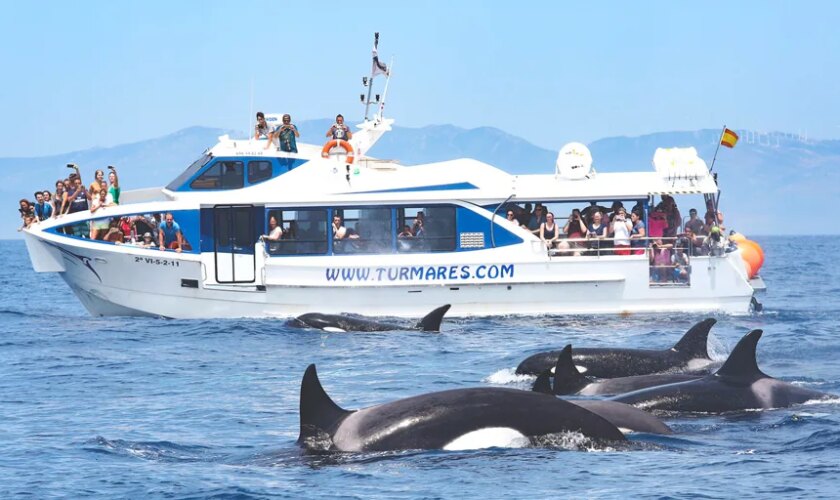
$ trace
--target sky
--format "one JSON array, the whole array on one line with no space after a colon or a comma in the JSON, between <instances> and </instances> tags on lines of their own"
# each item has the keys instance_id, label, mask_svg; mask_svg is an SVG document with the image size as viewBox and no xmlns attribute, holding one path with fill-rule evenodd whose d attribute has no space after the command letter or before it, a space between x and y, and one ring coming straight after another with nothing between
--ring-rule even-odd
<instances>
[{"instance_id":1,"label":"sky","mask_svg":"<svg viewBox=\"0 0 840 500\"><path fill-rule=\"evenodd\" d=\"M486 1L370 2L89 1L45 2L5 2L0 20L0 111L0 157L35 157L156 138L193 125L245 131L257 110L291 113L295 120L326 118L342 112L351 123L363 117L361 77L369 74L373 32L381 32L379 54L384 61L394 60L386 113L404 127L451 124L467 128L493 126L551 150L571 141L588 142L611 136L634 136L661 131L730 127L742 130L795 132L817 139L840 139L840 35L840 2L803 1L495 2Z\"/></svg>"}]
</instances>

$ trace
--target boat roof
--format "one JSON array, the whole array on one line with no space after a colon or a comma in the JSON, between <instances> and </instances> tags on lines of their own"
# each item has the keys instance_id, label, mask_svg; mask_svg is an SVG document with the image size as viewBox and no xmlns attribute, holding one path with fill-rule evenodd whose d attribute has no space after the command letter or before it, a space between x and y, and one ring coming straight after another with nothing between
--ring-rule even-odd
<instances>
[{"instance_id":1,"label":"boat roof","mask_svg":"<svg viewBox=\"0 0 840 500\"><path fill-rule=\"evenodd\" d=\"M489 164L473 159L459 159L405 167L393 162L364 157L351 164L331 158L320 158L320 148L310 145L299 148L300 154L294 156L305 161L297 167L259 184L228 190L169 192L170 198L216 204L237 203L276 203L308 205L337 202L346 203L460 199L482 204L504 201L510 197L523 200L558 201L579 201L645 199L652 195L712 194L718 191L712 176L666 177L655 171L611 173L592 173L586 178L572 180L554 173L513 175ZM241 149L236 151L225 151L225 157L237 152L244 157L257 159L261 156L251 156L255 151ZM535 170L542 168L550 171L551 166L535 166ZM276 153L267 153L263 158L276 156Z\"/></svg>"}]
</instances>

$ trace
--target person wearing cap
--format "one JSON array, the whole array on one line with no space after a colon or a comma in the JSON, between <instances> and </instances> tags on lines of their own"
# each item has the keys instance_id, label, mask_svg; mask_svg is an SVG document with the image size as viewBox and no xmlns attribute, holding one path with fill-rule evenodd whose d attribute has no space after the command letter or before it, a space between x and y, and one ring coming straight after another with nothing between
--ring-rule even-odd
<instances>
[{"instance_id":1,"label":"person wearing cap","mask_svg":"<svg viewBox=\"0 0 840 500\"><path fill-rule=\"evenodd\" d=\"M724 239L721 233L720 226L714 225L710 227L709 235L704 240L702 245L703 253L707 255L720 256L723 254L724 244Z\"/></svg>"},{"instance_id":2,"label":"person wearing cap","mask_svg":"<svg viewBox=\"0 0 840 500\"><path fill-rule=\"evenodd\" d=\"M683 229L687 232L690 228L695 235L703 234L704 222L698 218L697 211L694 207L689 210L689 220L685 224Z\"/></svg>"},{"instance_id":3,"label":"person wearing cap","mask_svg":"<svg viewBox=\"0 0 840 500\"><path fill-rule=\"evenodd\" d=\"M147 248L153 247L155 245L153 239L152 233L151 232L147 232L143 234L142 238L137 244L142 247Z\"/></svg>"}]
</instances>

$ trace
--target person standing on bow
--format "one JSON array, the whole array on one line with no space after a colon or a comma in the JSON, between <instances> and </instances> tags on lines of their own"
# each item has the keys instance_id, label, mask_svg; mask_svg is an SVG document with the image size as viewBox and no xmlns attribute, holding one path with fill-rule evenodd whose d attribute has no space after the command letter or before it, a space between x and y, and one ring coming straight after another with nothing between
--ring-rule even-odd
<instances>
[{"instance_id":1,"label":"person standing on bow","mask_svg":"<svg viewBox=\"0 0 840 500\"><path fill-rule=\"evenodd\" d=\"M264 114L261 110L256 115L257 122L255 126L254 136L254 140L257 140L265 138L268 139L271 132L271 128L266 122Z\"/></svg>"},{"instance_id":2,"label":"person standing on bow","mask_svg":"<svg viewBox=\"0 0 840 500\"><path fill-rule=\"evenodd\" d=\"M48 219L52 217L53 209L52 205L44 199L44 192L40 191L36 191L34 194L36 201L34 205L34 210L36 217L36 221L42 221ZM46 193L50 193L47 190Z\"/></svg>"},{"instance_id":3,"label":"person standing on bow","mask_svg":"<svg viewBox=\"0 0 840 500\"><path fill-rule=\"evenodd\" d=\"M349 141L352 137L352 133L347 125L344 124L344 118L341 114L337 114L335 122L326 133L326 137L329 137L334 140L342 140Z\"/></svg>"},{"instance_id":4,"label":"person standing on bow","mask_svg":"<svg viewBox=\"0 0 840 500\"><path fill-rule=\"evenodd\" d=\"M295 125L291 123L291 118L289 114L284 114L282 118L282 124L276 127L268 136L268 143L264 149L268 149L273 143L274 139L279 139L279 147L281 151L292 153L297 153L296 140L300 135L298 130Z\"/></svg>"}]
</instances>

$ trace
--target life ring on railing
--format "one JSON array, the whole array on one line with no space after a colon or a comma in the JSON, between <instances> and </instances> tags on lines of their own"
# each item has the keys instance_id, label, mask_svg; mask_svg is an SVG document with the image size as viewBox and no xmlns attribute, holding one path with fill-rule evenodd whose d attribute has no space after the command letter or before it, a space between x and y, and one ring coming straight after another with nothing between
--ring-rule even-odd
<instances>
[{"instance_id":1,"label":"life ring on railing","mask_svg":"<svg viewBox=\"0 0 840 500\"><path fill-rule=\"evenodd\" d=\"M340 139L334 139L327 142L322 149L321 154L322 158L329 158L330 154L330 150L336 147L341 147L345 151L347 156L346 163L352 164L354 159L354 151L352 145L348 142L344 140Z\"/></svg>"}]
</instances>

